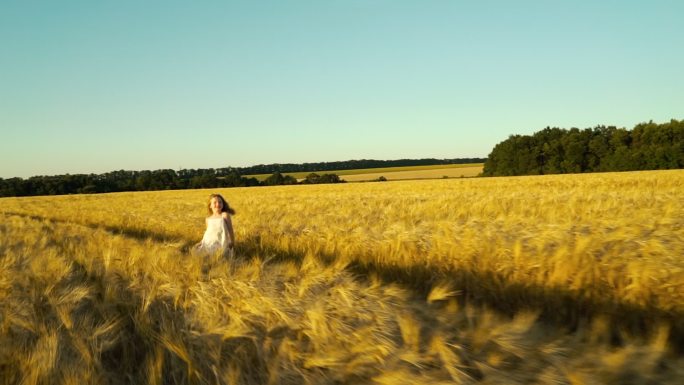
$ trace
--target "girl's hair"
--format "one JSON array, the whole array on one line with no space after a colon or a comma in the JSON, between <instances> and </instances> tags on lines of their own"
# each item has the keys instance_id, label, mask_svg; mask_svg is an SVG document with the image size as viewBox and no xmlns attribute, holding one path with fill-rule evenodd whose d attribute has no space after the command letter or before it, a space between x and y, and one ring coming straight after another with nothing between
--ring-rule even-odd
<instances>
[{"instance_id":1,"label":"girl's hair","mask_svg":"<svg viewBox=\"0 0 684 385\"><path fill-rule=\"evenodd\" d=\"M226 212L232 215L236 214L235 213L235 210L229 206L228 202L219 194L211 194L209 197L207 206L209 215L212 215L213 213L211 206L211 200L214 198L219 199L222 203L222 208L221 212Z\"/></svg>"}]
</instances>

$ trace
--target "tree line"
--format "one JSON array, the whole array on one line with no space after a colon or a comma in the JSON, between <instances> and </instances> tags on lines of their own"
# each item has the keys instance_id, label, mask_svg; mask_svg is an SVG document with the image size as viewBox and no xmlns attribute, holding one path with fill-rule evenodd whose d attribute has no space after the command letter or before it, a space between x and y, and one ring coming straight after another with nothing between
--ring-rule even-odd
<instances>
[{"instance_id":1,"label":"tree line","mask_svg":"<svg viewBox=\"0 0 684 385\"><path fill-rule=\"evenodd\" d=\"M283 173L306 172L362 169L390 167L398 167L428 165L454 164L477 163L481 163L485 162L486 158L462 158L446 159L425 158L421 159L376 160L368 159L327 162L306 163L298 164L289 163L283 164L263 164L247 167L235 168L241 175L270 174L277 172Z\"/></svg>"},{"instance_id":2,"label":"tree line","mask_svg":"<svg viewBox=\"0 0 684 385\"><path fill-rule=\"evenodd\" d=\"M122 170L99 174L82 174L0 179L0 196L20 196L162 190L261 186L322 183L339 183L344 181L334 174L317 175L313 171L320 171L444 164L484 163L483 176L500 176L669 169L684 168L684 122L673 119L669 122L661 124L651 122L638 124L631 130L609 126L600 126L585 129L548 127L531 135L512 135L507 139L497 144L487 158L373 160L369 159L296 164L271 164L246 167L234 167L199 169L126 171ZM300 182L284 173L313 172ZM252 174L272 174L264 180L243 176Z\"/></svg>"},{"instance_id":3,"label":"tree line","mask_svg":"<svg viewBox=\"0 0 684 385\"><path fill-rule=\"evenodd\" d=\"M684 168L684 121L673 120L662 124L651 122L638 124L631 130L609 126L599 126L581 130L577 128L565 129L548 127L531 135L512 135L507 139L497 144L489 155L484 165L483 176L535 175L548 174L671 169Z\"/></svg>"},{"instance_id":4,"label":"tree line","mask_svg":"<svg viewBox=\"0 0 684 385\"><path fill-rule=\"evenodd\" d=\"M103 174L84 174L49 176L37 176L26 179L18 178L0 179L0 197L15 196L57 195L70 194L103 193L129 191L141 191L187 189L262 186L328 183L340 183L345 182L334 174L326 174L320 175L312 173L301 181L291 176L276 172L261 181L253 177L244 177L234 170L218 169L186 170L176 171L169 169L150 171L116 171Z\"/></svg>"},{"instance_id":5,"label":"tree line","mask_svg":"<svg viewBox=\"0 0 684 385\"><path fill-rule=\"evenodd\" d=\"M336 174L325 173L320 176L312 171L342 170L381 167L484 162L483 158L463 158L461 159L416 159L386 160L352 160L348 161L294 164L272 164L238 168L234 167L199 169L182 169L178 171L170 169L135 171L118 170L102 174L71 174L51 176L34 176L26 179L17 177L5 179L0 178L0 197L19 196L53 195L115 192L236 187L330 183L344 183ZM287 172L313 172L300 182L292 176L283 175ZM261 182L253 177L244 177L251 174L272 174Z\"/></svg>"}]
</instances>

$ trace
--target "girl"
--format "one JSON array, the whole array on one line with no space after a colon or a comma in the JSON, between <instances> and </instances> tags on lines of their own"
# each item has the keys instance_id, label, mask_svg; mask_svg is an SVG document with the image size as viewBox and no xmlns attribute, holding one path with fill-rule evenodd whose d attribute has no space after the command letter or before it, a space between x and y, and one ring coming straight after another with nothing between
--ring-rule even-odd
<instances>
[{"instance_id":1,"label":"girl","mask_svg":"<svg viewBox=\"0 0 684 385\"><path fill-rule=\"evenodd\" d=\"M235 210L232 209L220 194L211 194L209 198L208 209L209 216L206 217L206 230L202 240L196 247L197 251L207 254L213 254L220 250L223 256L232 256L235 238L231 219L231 215L235 215Z\"/></svg>"}]
</instances>

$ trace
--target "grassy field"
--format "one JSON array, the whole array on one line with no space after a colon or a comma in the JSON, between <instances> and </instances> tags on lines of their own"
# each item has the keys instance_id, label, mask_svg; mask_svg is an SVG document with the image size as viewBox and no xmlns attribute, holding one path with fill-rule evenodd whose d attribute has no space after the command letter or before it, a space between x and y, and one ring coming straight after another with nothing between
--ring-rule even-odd
<instances>
[{"instance_id":1,"label":"grassy field","mask_svg":"<svg viewBox=\"0 0 684 385\"><path fill-rule=\"evenodd\" d=\"M352 181L368 181L376 179L383 175L388 180L411 179L436 179L444 176L453 177L468 177L480 175L485 164L481 163L467 164L435 165L375 168L346 170L320 171L315 173L321 174L335 174L341 176L343 180ZM312 172L298 172L296 173L284 173L284 175L289 175L301 180ZM273 174L256 174L254 175L245 175L245 177L254 177L261 181Z\"/></svg>"},{"instance_id":2,"label":"grassy field","mask_svg":"<svg viewBox=\"0 0 684 385\"><path fill-rule=\"evenodd\" d=\"M452 178L474 177L480 175L483 169L482 165L470 167L462 167L440 168L417 170L394 171L370 173L344 175L340 178L348 182L370 181L377 180L382 177L388 180L404 180L427 179Z\"/></svg>"},{"instance_id":3,"label":"grassy field","mask_svg":"<svg viewBox=\"0 0 684 385\"><path fill-rule=\"evenodd\" d=\"M202 258L188 251L202 237L207 190L172 191L0 199L0 382L11 384L77 383L222 384L531 384L681 384L684 367L684 170L529 177L450 179L333 185L283 186L220 190L238 212L233 219L239 244L234 259Z\"/></svg>"}]
</instances>

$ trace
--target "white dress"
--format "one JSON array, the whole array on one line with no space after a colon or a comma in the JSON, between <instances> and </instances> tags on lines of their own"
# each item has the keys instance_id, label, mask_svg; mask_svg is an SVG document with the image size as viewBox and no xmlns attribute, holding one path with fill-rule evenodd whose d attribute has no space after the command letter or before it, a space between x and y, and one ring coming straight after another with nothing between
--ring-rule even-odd
<instances>
[{"instance_id":1,"label":"white dress","mask_svg":"<svg viewBox=\"0 0 684 385\"><path fill-rule=\"evenodd\" d=\"M230 242L230 236L227 224L223 217L208 217L206 221L207 223L207 227L202 240L198 246L199 251L207 253L214 253L219 250L223 251L227 250Z\"/></svg>"}]
</instances>

